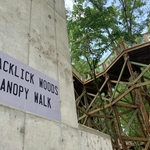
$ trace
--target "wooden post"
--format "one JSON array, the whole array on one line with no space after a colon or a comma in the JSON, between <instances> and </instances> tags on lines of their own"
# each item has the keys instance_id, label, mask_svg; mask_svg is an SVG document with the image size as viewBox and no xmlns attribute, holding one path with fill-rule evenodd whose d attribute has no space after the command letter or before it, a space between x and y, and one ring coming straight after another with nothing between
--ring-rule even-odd
<instances>
[{"instance_id":1,"label":"wooden post","mask_svg":"<svg viewBox=\"0 0 150 150\"><path fill-rule=\"evenodd\" d=\"M87 109L89 105L87 95L86 88L84 87L85 94L84 95L84 101L86 109ZM89 115L87 118L87 121L88 127L92 127L91 118ZM85 121L86 123L86 118Z\"/></svg>"},{"instance_id":2,"label":"wooden post","mask_svg":"<svg viewBox=\"0 0 150 150\"><path fill-rule=\"evenodd\" d=\"M126 49L125 44L126 43L122 42L120 44L121 51L124 51Z\"/></svg>"},{"instance_id":3,"label":"wooden post","mask_svg":"<svg viewBox=\"0 0 150 150\"><path fill-rule=\"evenodd\" d=\"M150 99L148 95L149 94L145 95L145 99L146 99L150 107ZM145 93L147 93L147 86L145 84L143 87ZM141 82L144 82L144 79L142 75L141 80Z\"/></svg>"},{"instance_id":4,"label":"wooden post","mask_svg":"<svg viewBox=\"0 0 150 150\"><path fill-rule=\"evenodd\" d=\"M135 88L135 92L139 102L139 106L144 120L147 132L148 132L148 135L150 135L150 125L147 113L143 102L141 94L139 88ZM127 64L128 68L130 73L130 75L133 81L135 80L135 76L131 65L129 60L128 59ZM127 54L124 56L124 60L125 59L128 57Z\"/></svg>"},{"instance_id":5,"label":"wooden post","mask_svg":"<svg viewBox=\"0 0 150 150\"><path fill-rule=\"evenodd\" d=\"M114 53L116 58L117 56L117 52L115 48Z\"/></svg>"},{"instance_id":6,"label":"wooden post","mask_svg":"<svg viewBox=\"0 0 150 150\"><path fill-rule=\"evenodd\" d=\"M118 85L119 83L125 68L127 61L127 59L125 59L124 63L119 76L117 83L115 87L115 89L111 97L111 102L113 100L115 93L118 87Z\"/></svg>"},{"instance_id":7,"label":"wooden post","mask_svg":"<svg viewBox=\"0 0 150 150\"><path fill-rule=\"evenodd\" d=\"M146 136L145 130L144 130L142 121L141 121L139 113L138 112L137 117L141 130L142 133L141 133L143 137L147 137Z\"/></svg>"},{"instance_id":8,"label":"wooden post","mask_svg":"<svg viewBox=\"0 0 150 150\"><path fill-rule=\"evenodd\" d=\"M127 147L125 142L123 138L122 139L123 133L121 126L121 122L120 121L118 112L116 106L113 106L114 111L116 118L118 129L119 133L120 141L122 145L123 150L127 150Z\"/></svg>"},{"instance_id":9,"label":"wooden post","mask_svg":"<svg viewBox=\"0 0 150 150\"><path fill-rule=\"evenodd\" d=\"M114 120L113 120L111 125L113 134L114 134L114 141L115 147L116 145L119 146L117 134L116 133L118 132L116 132ZM113 96L112 88L109 78L109 76L106 72L105 78L108 79L107 83L108 91L110 94L110 96ZM118 150L118 148L115 149ZM109 110L110 112L110 107ZM112 107L113 107L113 106L112 105Z\"/></svg>"}]
</instances>

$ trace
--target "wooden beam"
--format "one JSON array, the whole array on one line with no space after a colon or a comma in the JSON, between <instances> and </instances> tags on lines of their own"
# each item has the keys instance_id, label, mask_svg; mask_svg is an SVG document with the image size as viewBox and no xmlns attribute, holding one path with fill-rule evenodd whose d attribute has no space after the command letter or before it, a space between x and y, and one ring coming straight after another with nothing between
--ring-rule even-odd
<instances>
[{"instance_id":1,"label":"wooden beam","mask_svg":"<svg viewBox=\"0 0 150 150\"><path fill-rule=\"evenodd\" d=\"M149 46L149 42L145 42L147 43L143 43L139 45L137 45L133 47L127 49L120 53L119 57L116 58L111 65L108 66L110 67L105 68L103 71L98 74L97 73L97 78L103 75L105 74L103 73L106 73L111 66L118 61L118 59L124 55L125 54L132 51L139 49L144 47ZM89 80L84 81L84 84L86 84L92 81L93 81L93 77L92 79L87 79Z\"/></svg>"},{"instance_id":2,"label":"wooden beam","mask_svg":"<svg viewBox=\"0 0 150 150\"><path fill-rule=\"evenodd\" d=\"M118 76L113 74L107 73L109 76L114 78L118 79ZM120 79L127 81L128 81L128 79L123 77ZM116 69L117 69L117 68L116 67Z\"/></svg>"},{"instance_id":3,"label":"wooden beam","mask_svg":"<svg viewBox=\"0 0 150 150\"><path fill-rule=\"evenodd\" d=\"M95 94L94 94L87 92L87 95L94 97L97 95Z\"/></svg>"},{"instance_id":4,"label":"wooden beam","mask_svg":"<svg viewBox=\"0 0 150 150\"><path fill-rule=\"evenodd\" d=\"M132 105L133 103L132 104L124 95L123 99L127 100L124 102ZM125 89L120 92L119 90L116 91L120 94L123 94L121 93L125 92L126 88L127 90L129 86L128 86L124 88ZM123 101L122 98L121 101Z\"/></svg>"},{"instance_id":5,"label":"wooden beam","mask_svg":"<svg viewBox=\"0 0 150 150\"><path fill-rule=\"evenodd\" d=\"M146 81L148 82L139 83L134 85L134 88L138 88L142 86L149 85L150 83L150 81Z\"/></svg>"},{"instance_id":6,"label":"wooden beam","mask_svg":"<svg viewBox=\"0 0 150 150\"><path fill-rule=\"evenodd\" d=\"M116 97L112 103L108 104L107 104L103 107L106 108L110 107L115 104L123 97L135 88L133 86L131 87L125 91L121 96L120 94L117 98ZM87 113L90 114L95 113L101 110L102 110L102 108L98 108L94 110Z\"/></svg>"},{"instance_id":7,"label":"wooden beam","mask_svg":"<svg viewBox=\"0 0 150 150\"><path fill-rule=\"evenodd\" d=\"M106 78L105 82L103 84L100 88L99 90L89 105L86 110L87 113L88 111L96 99L99 95L101 91L107 82L108 80L108 78ZM85 116L84 125L86 121L87 120L87 116Z\"/></svg>"},{"instance_id":8,"label":"wooden beam","mask_svg":"<svg viewBox=\"0 0 150 150\"><path fill-rule=\"evenodd\" d=\"M127 82L121 81L118 83L128 85L132 85L134 83L130 82ZM115 80L110 80L111 83L117 83L117 81Z\"/></svg>"},{"instance_id":9,"label":"wooden beam","mask_svg":"<svg viewBox=\"0 0 150 150\"><path fill-rule=\"evenodd\" d=\"M85 120L83 124L87 123L86 122L87 119L87 121L88 127L92 127L91 118L89 115L86 120L85 118ZM84 95L84 101L86 108L87 109L89 105L87 97L87 91ZM84 87L85 92L86 90L86 88Z\"/></svg>"},{"instance_id":10,"label":"wooden beam","mask_svg":"<svg viewBox=\"0 0 150 150\"><path fill-rule=\"evenodd\" d=\"M102 118L106 117L102 114L91 114L90 116L94 117L98 117ZM106 115L107 118L111 119L115 117L116 116L110 115Z\"/></svg>"},{"instance_id":11,"label":"wooden beam","mask_svg":"<svg viewBox=\"0 0 150 150\"><path fill-rule=\"evenodd\" d=\"M122 137L123 131L122 130L120 121L118 112L116 107L114 105L113 108L116 118L116 120L118 128L119 135L120 141L122 145L123 148L126 149L127 149L126 143L125 142L123 138Z\"/></svg>"},{"instance_id":12,"label":"wooden beam","mask_svg":"<svg viewBox=\"0 0 150 150\"><path fill-rule=\"evenodd\" d=\"M82 97L83 97L86 92L85 89L81 94L76 100L76 104L78 105Z\"/></svg>"},{"instance_id":13,"label":"wooden beam","mask_svg":"<svg viewBox=\"0 0 150 150\"><path fill-rule=\"evenodd\" d=\"M149 65L145 64L144 64L136 62L130 61L131 64L143 67L147 67Z\"/></svg>"},{"instance_id":14,"label":"wooden beam","mask_svg":"<svg viewBox=\"0 0 150 150\"><path fill-rule=\"evenodd\" d=\"M125 135L131 125L133 121L136 116L137 112L138 114L139 109L136 109L128 122L127 125L124 130L123 132Z\"/></svg>"},{"instance_id":15,"label":"wooden beam","mask_svg":"<svg viewBox=\"0 0 150 150\"><path fill-rule=\"evenodd\" d=\"M115 87L113 94L111 97L110 101L111 103L113 99L116 91L118 87L120 81L124 70L128 59L129 58L125 59L123 66L119 75L118 80Z\"/></svg>"},{"instance_id":16,"label":"wooden beam","mask_svg":"<svg viewBox=\"0 0 150 150\"><path fill-rule=\"evenodd\" d=\"M139 131L137 131L135 127L131 125L130 127L137 133L137 135L141 136L141 132L140 134ZM125 119L125 117L124 117L119 114L120 117L127 123L129 122L127 121L129 120Z\"/></svg>"},{"instance_id":17,"label":"wooden beam","mask_svg":"<svg viewBox=\"0 0 150 150\"><path fill-rule=\"evenodd\" d=\"M128 104L119 103L114 104L119 107L130 108L135 108L135 109L139 107L140 106Z\"/></svg>"},{"instance_id":18,"label":"wooden beam","mask_svg":"<svg viewBox=\"0 0 150 150\"><path fill-rule=\"evenodd\" d=\"M85 113L84 115L78 118L78 122L79 121L86 117L87 115Z\"/></svg>"},{"instance_id":19,"label":"wooden beam","mask_svg":"<svg viewBox=\"0 0 150 150\"><path fill-rule=\"evenodd\" d=\"M150 139L146 138L134 137L125 136L122 136L122 140L123 139L127 141L135 141L142 142L146 142Z\"/></svg>"},{"instance_id":20,"label":"wooden beam","mask_svg":"<svg viewBox=\"0 0 150 150\"><path fill-rule=\"evenodd\" d=\"M79 96L75 88L74 87L75 98L78 97L79 97Z\"/></svg>"},{"instance_id":21,"label":"wooden beam","mask_svg":"<svg viewBox=\"0 0 150 150\"><path fill-rule=\"evenodd\" d=\"M87 115L88 115L87 112L83 109L84 108L77 105L76 107L81 110L81 111Z\"/></svg>"},{"instance_id":22,"label":"wooden beam","mask_svg":"<svg viewBox=\"0 0 150 150\"><path fill-rule=\"evenodd\" d=\"M103 88L107 82L108 81L108 77L100 88L99 90L92 101L89 105L86 111L88 111L96 99Z\"/></svg>"},{"instance_id":23,"label":"wooden beam","mask_svg":"<svg viewBox=\"0 0 150 150\"><path fill-rule=\"evenodd\" d=\"M130 108L130 109L123 112L119 113L119 115L123 115L133 111L136 109Z\"/></svg>"},{"instance_id":24,"label":"wooden beam","mask_svg":"<svg viewBox=\"0 0 150 150\"><path fill-rule=\"evenodd\" d=\"M135 77L133 72L134 71L130 69L129 71L132 71L134 78L132 76L133 84L135 84L146 72L150 69L150 65L148 65L141 73L135 80ZM130 63L129 62L128 60L128 66L131 67L132 67Z\"/></svg>"},{"instance_id":25,"label":"wooden beam","mask_svg":"<svg viewBox=\"0 0 150 150\"><path fill-rule=\"evenodd\" d=\"M107 97L102 97L103 100L110 102L110 99L106 98Z\"/></svg>"},{"instance_id":26,"label":"wooden beam","mask_svg":"<svg viewBox=\"0 0 150 150\"><path fill-rule=\"evenodd\" d=\"M101 128L96 124L92 122L92 125L100 131L101 131Z\"/></svg>"},{"instance_id":27,"label":"wooden beam","mask_svg":"<svg viewBox=\"0 0 150 150\"><path fill-rule=\"evenodd\" d=\"M146 134L143 126L143 122L141 121L141 117L139 116L141 116L138 112L137 117L137 119L140 127L142 136L145 137L146 137Z\"/></svg>"}]
</instances>

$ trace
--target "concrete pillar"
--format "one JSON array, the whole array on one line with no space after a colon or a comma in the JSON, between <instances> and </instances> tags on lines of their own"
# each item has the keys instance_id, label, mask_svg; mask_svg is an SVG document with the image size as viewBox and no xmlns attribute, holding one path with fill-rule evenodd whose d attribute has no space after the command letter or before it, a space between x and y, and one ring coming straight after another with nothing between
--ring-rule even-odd
<instances>
[{"instance_id":1,"label":"concrete pillar","mask_svg":"<svg viewBox=\"0 0 150 150\"><path fill-rule=\"evenodd\" d=\"M28 66L31 67L49 77L57 81L59 85L60 97L60 114L61 118L59 123L59 121L52 120L27 111L14 108L10 106L1 104L2 95L0 98L0 133L1 137L0 144L0 150L34 150L32 149L41 150L55 150L84 150L86 145L90 145L90 141L97 142L95 149L102 149L101 137L103 140L103 136L98 131L96 134L90 129L83 130L87 127L79 127L77 120L72 77L72 72L69 53L67 31L65 13L64 4L64 0L0 0L0 50ZM82 139L82 131L86 135ZM110 142L110 138L106 135L106 139ZM109 143L109 149L111 149L111 143ZM108 144L103 142L104 147ZM94 143L92 147L94 148Z\"/></svg>"}]
</instances>

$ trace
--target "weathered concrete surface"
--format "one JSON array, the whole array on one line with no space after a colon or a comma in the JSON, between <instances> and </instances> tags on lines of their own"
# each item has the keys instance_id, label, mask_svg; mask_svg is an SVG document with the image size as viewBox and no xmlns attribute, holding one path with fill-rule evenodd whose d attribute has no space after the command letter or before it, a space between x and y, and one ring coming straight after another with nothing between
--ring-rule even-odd
<instances>
[{"instance_id":1,"label":"weathered concrete surface","mask_svg":"<svg viewBox=\"0 0 150 150\"><path fill-rule=\"evenodd\" d=\"M31 17L30 35L29 52L29 65L37 70L38 70L54 79L58 81L57 62L56 48L56 44L55 39L56 39L55 32L55 22L54 9L44 1L42 0L33 0L31 10L32 10Z\"/></svg>"},{"instance_id":2,"label":"weathered concrete surface","mask_svg":"<svg viewBox=\"0 0 150 150\"><path fill-rule=\"evenodd\" d=\"M60 0L58 1L54 0L54 8L57 13L62 17L65 19L66 18L65 13L64 0Z\"/></svg>"},{"instance_id":3,"label":"weathered concrete surface","mask_svg":"<svg viewBox=\"0 0 150 150\"><path fill-rule=\"evenodd\" d=\"M84 126L80 125L79 126L79 131L81 139L81 150L87 149L88 150L112 150L111 141L109 136L105 134L100 132Z\"/></svg>"},{"instance_id":4,"label":"weathered concrete surface","mask_svg":"<svg viewBox=\"0 0 150 150\"><path fill-rule=\"evenodd\" d=\"M61 122L58 122L38 116L12 108L6 106L0 105L0 150L42 150L86 150L106 150L112 149L109 136L82 126L78 126L76 114L72 76L69 51L64 4L63 0L55 1L57 0L0 0L0 49L11 56L54 79L59 82L60 97Z\"/></svg>"},{"instance_id":5,"label":"weathered concrete surface","mask_svg":"<svg viewBox=\"0 0 150 150\"><path fill-rule=\"evenodd\" d=\"M24 122L25 116L24 118L24 113L19 110L15 110L8 107L7 107L0 105L0 150L11 150L9 149L16 150L21 150L23 145L23 139L24 133L23 135L24 129Z\"/></svg>"},{"instance_id":6,"label":"weathered concrete surface","mask_svg":"<svg viewBox=\"0 0 150 150\"><path fill-rule=\"evenodd\" d=\"M6 53L7 53L17 59L27 64L28 56L28 50L29 36L29 32L30 14L30 9L31 1L23 0L1 0L0 3L0 49Z\"/></svg>"},{"instance_id":7,"label":"weathered concrete surface","mask_svg":"<svg viewBox=\"0 0 150 150\"><path fill-rule=\"evenodd\" d=\"M0 134L1 138L0 143L0 150L39 150L74 150L112 150L112 149L109 136L81 125L77 128L70 127L70 126L47 119L24 112L8 107L0 105Z\"/></svg>"},{"instance_id":8,"label":"weathered concrete surface","mask_svg":"<svg viewBox=\"0 0 150 150\"><path fill-rule=\"evenodd\" d=\"M72 128L63 124L61 125L62 137L62 150L71 150L69 149L74 150L80 150L80 141L78 129L74 128Z\"/></svg>"},{"instance_id":9,"label":"weathered concrete surface","mask_svg":"<svg viewBox=\"0 0 150 150\"><path fill-rule=\"evenodd\" d=\"M27 114L26 117L25 137L24 146L24 150L42 150L40 149L47 150L53 150L57 149L59 150L61 147L61 129L60 124L56 122L50 121L44 118L34 116L30 114Z\"/></svg>"}]
</instances>

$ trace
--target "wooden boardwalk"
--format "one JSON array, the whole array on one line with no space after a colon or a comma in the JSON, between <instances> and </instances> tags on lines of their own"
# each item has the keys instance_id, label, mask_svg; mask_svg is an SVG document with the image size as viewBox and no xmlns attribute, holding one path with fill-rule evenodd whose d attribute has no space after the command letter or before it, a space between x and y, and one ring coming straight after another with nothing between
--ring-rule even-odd
<instances>
[{"instance_id":1,"label":"wooden boardwalk","mask_svg":"<svg viewBox=\"0 0 150 150\"><path fill-rule=\"evenodd\" d=\"M126 42L122 42L108 57L99 67L95 69L98 85L97 83L97 87L94 83L94 79L89 76L89 74L81 75L73 66L73 73L74 87L76 103L77 110L78 122L85 125L100 131L111 135L113 144L113 148L117 150L122 149L129 149L132 145L142 147L146 150L150 150L150 33L146 33L134 40L139 44L130 45ZM132 144L128 143L132 142Z\"/></svg>"}]
</instances>

